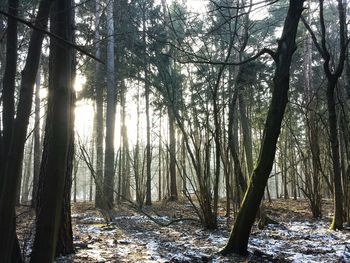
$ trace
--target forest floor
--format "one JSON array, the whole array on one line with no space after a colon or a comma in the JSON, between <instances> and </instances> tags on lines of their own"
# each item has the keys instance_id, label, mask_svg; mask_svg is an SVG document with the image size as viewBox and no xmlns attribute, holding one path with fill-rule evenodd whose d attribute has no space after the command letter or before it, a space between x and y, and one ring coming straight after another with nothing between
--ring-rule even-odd
<instances>
[{"instance_id":1,"label":"forest floor","mask_svg":"<svg viewBox=\"0 0 350 263\"><path fill-rule=\"evenodd\" d=\"M250 256L246 257L229 256L224 258L216 253L225 245L232 225L233 219L224 216L224 209L220 208L219 223L219 228L213 231L205 230L198 222L191 220L181 220L187 218L196 218L192 208L187 202L168 202L156 203L151 207L146 207L143 211L152 216L154 220L132 209L126 205L116 207L113 223L106 223L100 211L95 209L92 203L85 202L73 204L72 209L75 254L57 259L57 263L72 262L195 262L337 262L350 262L350 228L341 232L328 230L331 218L332 203L326 200L323 206L324 218L320 220L313 220L306 201L282 200L273 200L273 203L265 203L267 215L281 224L275 225L269 225L263 230L254 227L249 243ZM33 236L33 212L21 206L18 210L18 234L25 253L29 255ZM163 226L174 219L179 221L168 226ZM153 221L162 222L163 227Z\"/></svg>"}]
</instances>

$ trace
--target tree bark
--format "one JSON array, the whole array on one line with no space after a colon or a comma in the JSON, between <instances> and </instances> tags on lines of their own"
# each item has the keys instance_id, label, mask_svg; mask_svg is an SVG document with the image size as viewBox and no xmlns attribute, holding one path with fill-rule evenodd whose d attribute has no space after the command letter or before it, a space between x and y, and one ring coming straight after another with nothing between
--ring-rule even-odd
<instances>
[{"instance_id":1,"label":"tree bark","mask_svg":"<svg viewBox=\"0 0 350 263\"><path fill-rule=\"evenodd\" d=\"M72 110L71 95L73 86L72 83L72 60L73 56L71 47L64 46L55 39L51 39L50 47L49 88L48 114L46 126L44 150L41 167L40 176L39 200L37 212L36 231L31 258L31 262L53 262L56 254L57 243L61 222L66 223L66 218L62 218L62 209L66 209L63 205L65 187L68 188L65 193L70 192L70 185L71 181L67 177L67 166L69 157L71 153L69 147L73 145L72 139ZM53 6L54 13L51 17L50 22L51 32L70 42L73 40L72 7L72 0L63 0L61 1L56 1ZM65 212L64 216L69 216Z\"/></svg>"},{"instance_id":2,"label":"tree bark","mask_svg":"<svg viewBox=\"0 0 350 263\"><path fill-rule=\"evenodd\" d=\"M169 163L170 183L170 194L169 199L170 201L174 201L178 200L177 186L176 179L176 149L175 128L175 119L173 111L171 108L168 108L169 128L169 152L170 158Z\"/></svg>"},{"instance_id":3,"label":"tree bark","mask_svg":"<svg viewBox=\"0 0 350 263\"><path fill-rule=\"evenodd\" d=\"M7 156L6 168L4 170L0 201L0 236L2 237L0 241L0 262L11 262L11 253L15 238L15 224L13 218L15 214L15 207L16 191L19 181L21 169L21 163L23 159L23 154L32 102L32 98L35 79L38 67L44 33L34 29L30 38L26 62L22 72L21 84L16 117L8 151ZM47 26L49 10L53 0L42 0L39 5L35 26L45 29Z\"/></svg>"},{"instance_id":4,"label":"tree bark","mask_svg":"<svg viewBox=\"0 0 350 263\"><path fill-rule=\"evenodd\" d=\"M31 205L34 209L36 204L37 199L38 185L40 169L41 156L42 150L40 136L40 86L41 82L40 77L40 67L39 67L36 78L35 91L35 111L34 144L34 152L33 173L33 178L32 199Z\"/></svg>"},{"instance_id":5,"label":"tree bark","mask_svg":"<svg viewBox=\"0 0 350 263\"><path fill-rule=\"evenodd\" d=\"M17 21L13 19L8 18L6 45L6 53L5 70L3 78L2 103L3 101L2 114L3 133L2 158L3 156L2 164L5 165L7 156L9 150L15 114L15 79L17 68L17 47L18 43L17 34ZM18 0L8 0L8 13L16 17L18 13ZM0 177L0 186L2 181ZM4 166L1 168L4 169Z\"/></svg>"},{"instance_id":6,"label":"tree bark","mask_svg":"<svg viewBox=\"0 0 350 263\"><path fill-rule=\"evenodd\" d=\"M147 52L146 29L147 31L146 24L146 10L144 7L143 18L143 36L142 34L144 49L144 59L145 63L144 67L145 79L145 91L146 113L146 205L151 205L152 203L151 192L151 164L152 160L151 153L151 133L150 129L151 129L149 108L150 106L150 102L149 98L150 94L149 79L149 69Z\"/></svg>"},{"instance_id":7,"label":"tree bark","mask_svg":"<svg viewBox=\"0 0 350 263\"><path fill-rule=\"evenodd\" d=\"M112 209L114 201L114 179L115 171L114 164L115 156L114 138L115 124L116 102L115 68L114 35L114 18L113 13L114 1L109 1L107 8L107 34L109 37L107 41L107 98L106 121L105 155L104 168L103 196L104 200L104 209L108 210Z\"/></svg>"},{"instance_id":8,"label":"tree bark","mask_svg":"<svg viewBox=\"0 0 350 263\"><path fill-rule=\"evenodd\" d=\"M254 222L272 168L276 150L276 146L280 132L283 117L288 99L290 67L292 56L296 48L295 41L299 21L303 8L303 0L290 0L289 7L282 34L278 44L278 48L275 54L276 64L276 68L273 81L273 85L272 98L265 125L263 140L257 165L253 173L240 210L238 214L228 242L220 253L226 254L231 253L246 254L250 232Z\"/></svg>"},{"instance_id":9,"label":"tree bark","mask_svg":"<svg viewBox=\"0 0 350 263\"><path fill-rule=\"evenodd\" d=\"M102 195L103 187L103 146L104 132L103 109L103 90L101 86L101 65L98 63L96 63L95 70L96 77L95 88L96 112L96 159L96 163L95 194L95 206L98 208L102 208L103 204L103 193ZM100 11L100 3L96 0L95 3L95 35L96 47L95 55L97 58L101 58L100 43L100 33L99 29L101 12Z\"/></svg>"}]
</instances>

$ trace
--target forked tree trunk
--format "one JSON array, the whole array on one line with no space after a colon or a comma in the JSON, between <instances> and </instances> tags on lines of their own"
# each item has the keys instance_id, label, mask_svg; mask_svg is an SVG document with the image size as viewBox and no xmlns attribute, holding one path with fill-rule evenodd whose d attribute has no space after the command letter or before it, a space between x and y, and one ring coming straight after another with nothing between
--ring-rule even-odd
<instances>
[{"instance_id":1,"label":"forked tree trunk","mask_svg":"<svg viewBox=\"0 0 350 263\"><path fill-rule=\"evenodd\" d=\"M243 254L247 253L248 242L251 230L270 174L275 156L277 142L280 133L281 125L288 99L290 67L292 56L296 48L295 41L298 25L303 8L303 0L290 0L289 7L282 34L281 39L279 40L277 52L275 53L276 67L273 84L272 98L265 125L264 134L259 156L258 163L253 173L240 210L238 214L228 242L221 252L224 254L232 253Z\"/></svg>"}]
</instances>

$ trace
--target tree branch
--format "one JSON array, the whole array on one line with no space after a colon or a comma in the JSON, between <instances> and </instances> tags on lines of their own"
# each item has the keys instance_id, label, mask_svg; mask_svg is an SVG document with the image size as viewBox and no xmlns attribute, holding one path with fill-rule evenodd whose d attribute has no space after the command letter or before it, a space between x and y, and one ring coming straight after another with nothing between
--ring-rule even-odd
<instances>
[{"instance_id":1,"label":"tree branch","mask_svg":"<svg viewBox=\"0 0 350 263\"><path fill-rule=\"evenodd\" d=\"M219 61L213 61L204 59L200 60L190 60L192 59L186 60L180 60L176 58L172 58L175 60L179 63L182 64L191 64L189 63L196 64L200 64L219 65L232 65L236 66L245 64L250 62L258 58L264 54L269 54L273 59L276 63L276 56L275 52L270 49L266 48L263 48L263 49L253 56L247 59L240 62Z\"/></svg>"},{"instance_id":2,"label":"tree branch","mask_svg":"<svg viewBox=\"0 0 350 263\"><path fill-rule=\"evenodd\" d=\"M316 36L312 30L310 26L304 17L305 16L301 16L301 19L305 27L311 36L314 44L321 55L323 57L324 57L324 53L323 49L320 44L319 44L317 39Z\"/></svg>"},{"instance_id":3,"label":"tree branch","mask_svg":"<svg viewBox=\"0 0 350 263\"><path fill-rule=\"evenodd\" d=\"M50 37L55 39L75 49L85 55L97 61L102 64L106 64L101 60L85 50L79 46L64 39L44 29L37 26L30 22L16 16L14 16L2 10L0 10L0 14L1 14L9 18L11 18L35 30L37 30L44 33Z\"/></svg>"}]
</instances>

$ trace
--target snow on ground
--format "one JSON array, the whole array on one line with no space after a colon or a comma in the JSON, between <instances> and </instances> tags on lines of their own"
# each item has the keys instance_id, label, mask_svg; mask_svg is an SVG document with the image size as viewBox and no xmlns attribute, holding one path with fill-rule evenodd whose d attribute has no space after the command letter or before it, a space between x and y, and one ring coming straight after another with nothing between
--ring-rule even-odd
<instances>
[{"instance_id":1,"label":"snow on ground","mask_svg":"<svg viewBox=\"0 0 350 263\"><path fill-rule=\"evenodd\" d=\"M255 233L250 242L250 247L258 249L274 257L278 256L283 258L288 262L292 262L297 263L302 262L306 262L310 263L315 262L350 262L350 231L337 232L329 230L329 224L323 221L311 222L296 222L291 222L276 226L277 225L269 226L265 230Z\"/></svg>"},{"instance_id":2,"label":"snow on ground","mask_svg":"<svg viewBox=\"0 0 350 263\"><path fill-rule=\"evenodd\" d=\"M229 228L222 223L217 231L202 230L198 224L190 224L184 222L168 227L161 227L143 216L134 215L116 217L113 224L104 224L96 223L75 225L75 234L87 236L87 247L78 248L74 262L80 262L84 259L94 262L195 262L239 262L241 258L223 257L216 254L225 244L229 235ZM254 250L266 255L259 260L253 259L248 262L288 262L299 263L306 262L310 263L317 262L350 262L350 232L336 232L328 230L328 223L323 221L311 222L296 221L284 223L280 225L270 225L264 230L254 230L249 244L249 249L254 255ZM93 219L89 218L89 222L99 222L98 218Z\"/></svg>"},{"instance_id":3,"label":"snow on ground","mask_svg":"<svg viewBox=\"0 0 350 263\"><path fill-rule=\"evenodd\" d=\"M100 211L92 209L80 211L72 216L73 220L74 242L76 254L57 259L56 263L83 262L136 262L143 263L158 262L163 263L167 262L182 263L191 262L195 263L204 262L220 263L233 262L285 262L296 263L337 262L350 263L350 231L329 231L329 219L315 221L303 213L294 213L292 217L284 211L276 213L280 208L267 211L282 224L268 226L263 230L253 229L249 244L250 255L248 258L233 256L224 257L216 254L225 244L229 236L231 221L223 216L218 217L219 229L212 231L204 230L199 223L192 221L182 221L167 227L161 227L146 217L128 209L117 210L113 223L106 224ZM153 207L150 211L158 221L169 222L172 218L181 216L188 217L193 217L193 211L180 204L176 204L175 207L167 207L162 210L158 207Z\"/></svg>"}]
</instances>

